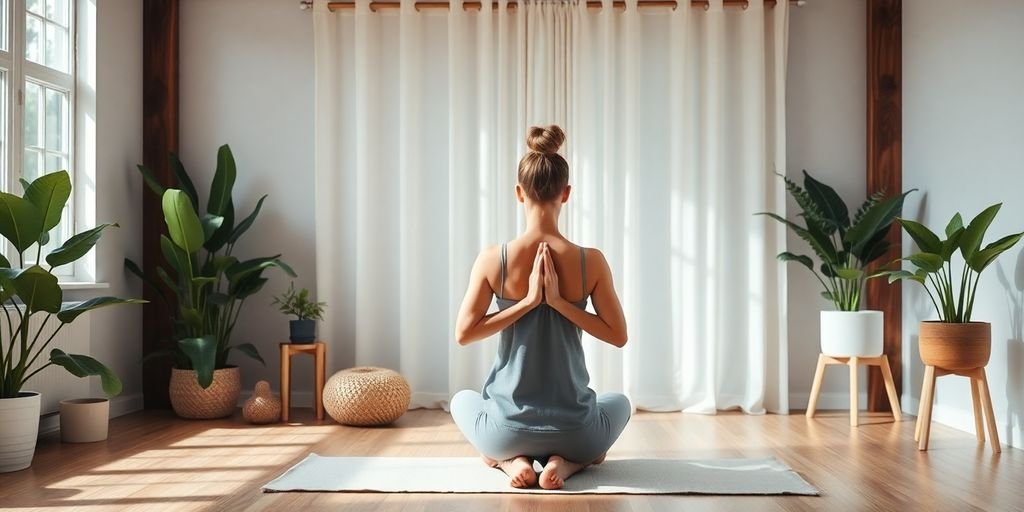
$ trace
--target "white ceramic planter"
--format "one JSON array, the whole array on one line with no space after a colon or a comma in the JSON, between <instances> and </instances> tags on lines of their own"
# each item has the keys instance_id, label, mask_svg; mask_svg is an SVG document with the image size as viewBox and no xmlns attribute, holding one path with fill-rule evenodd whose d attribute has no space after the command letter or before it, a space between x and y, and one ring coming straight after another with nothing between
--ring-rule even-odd
<instances>
[{"instance_id":1,"label":"white ceramic planter","mask_svg":"<svg viewBox=\"0 0 1024 512\"><path fill-rule=\"evenodd\" d=\"M60 402L60 430L62 442L71 443L89 443L107 440L109 419L109 400L102 398L65 399Z\"/></svg>"},{"instance_id":2,"label":"white ceramic planter","mask_svg":"<svg viewBox=\"0 0 1024 512\"><path fill-rule=\"evenodd\" d=\"M879 311L822 311L820 318L820 336L821 352L826 355L838 357L872 357L881 355L883 351L883 313Z\"/></svg>"},{"instance_id":3,"label":"white ceramic planter","mask_svg":"<svg viewBox=\"0 0 1024 512\"><path fill-rule=\"evenodd\" d=\"M41 398L38 392L22 391L17 398L10 398L0 399L0 473L12 472L28 468L31 464L37 440L40 417Z\"/></svg>"}]
</instances>

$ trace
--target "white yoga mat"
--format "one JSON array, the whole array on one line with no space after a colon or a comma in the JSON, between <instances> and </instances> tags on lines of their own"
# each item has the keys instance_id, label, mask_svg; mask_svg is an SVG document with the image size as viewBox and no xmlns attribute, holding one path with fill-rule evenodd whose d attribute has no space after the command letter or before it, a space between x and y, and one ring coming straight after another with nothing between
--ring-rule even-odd
<instances>
[{"instance_id":1,"label":"white yoga mat","mask_svg":"<svg viewBox=\"0 0 1024 512\"><path fill-rule=\"evenodd\" d=\"M643 459L606 460L603 464L590 467L570 478L561 491L549 491L538 488L518 489L510 487L508 477L498 469L487 468L479 458L425 457L325 457L312 454L263 487L263 492L369 492L410 493L555 493L578 494L704 494L737 495L818 495L818 491L787 466L774 458L758 459L717 459L711 460Z\"/></svg>"}]
</instances>

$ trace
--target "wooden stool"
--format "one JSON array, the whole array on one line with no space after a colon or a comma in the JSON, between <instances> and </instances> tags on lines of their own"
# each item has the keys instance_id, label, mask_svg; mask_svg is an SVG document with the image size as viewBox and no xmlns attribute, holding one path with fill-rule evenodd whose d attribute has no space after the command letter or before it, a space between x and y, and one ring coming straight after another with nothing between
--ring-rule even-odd
<instances>
[{"instance_id":1,"label":"wooden stool","mask_svg":"<svg viewBox=\"0 0 1024 512\"><path fill-rule=\"evenodd\" d=\"M977 441L983 445L985 441L984 424L987 423L989 439L993 453L1000 453L1001 449L986 375L984 367L967 370L948 370L926 364L922 395L915 430L915 441L919 441L918 448L923 451L928 449L932 408L935 394L935 383L937 377L948 375L957 375L971 378L971 387Z\"/></svg>"},{"instance_id":2,"label":"wooden stool","mask_svg":"<svg viewBox=\"0 0 1024 512\"><path fill-rule=\"evenodd\" d=\"M282 410L281 421L288 422L290 409L291 357L296 354L305 353L314 355L315 361L315 387L313 400L317 419L322 421L324 417L324 409L322 399L322 395L325 382L325 355L326 347L325 342L317 342L305 344L293 343L280 343L280 378Z\"/></svg>"},{"instance_id":3,"label":"wooden stool","mask_svg":"<svg viewBox=\"0 0 1024 512\"><path fill-rule=\"evenodd\" d=\"M900 407L887 357L883 355L875 357L834 357L820 353L806 413L806 418L812 418L815 412L826 365L848 365L850 370L850 426L858 427L858 374L857 369L858 365L879 366L883 377L894 420L899 422L901 418Z\"/></svg>"}]
</instances>

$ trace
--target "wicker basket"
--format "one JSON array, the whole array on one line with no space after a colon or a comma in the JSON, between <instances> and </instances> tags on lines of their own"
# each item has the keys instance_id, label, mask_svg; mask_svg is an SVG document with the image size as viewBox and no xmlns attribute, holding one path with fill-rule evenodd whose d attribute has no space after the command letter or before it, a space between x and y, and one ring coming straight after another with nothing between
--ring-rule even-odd
<instances>
[{"instance_id":1,"label":"wicker basket","mask_svg":"<svg viewBox=\"0 0 1024 512\"><path fill-rule=\"evenodd\" d=\"M273 423L279 421L282 409L282 401L272 394L268 381L260 381L256 384L253 395L244 403L242 410L243 418L247 421L254 424L264 424Z\"/></svg>"},{"instance_id":2,"label":"wicker basket","mask_svg":"<svg viewBox=\"0 0 1024 512\"><path fill-rule=\"evenodd\" d=\"M393 370L373 367L357 367L338 372L327 381L323 393L323 404L329 415L337 422L345 425L364 426L385 425L398 419L408 408L411 397L410 387L402 376Z\"/></svg>"},{"instance_id":3,"label":"wicker basket","mask_svg":"<svg viewBox=\"0 0 1024 512\"><path fill-rule=\"evenodd\" d=\"M238 367L232 367L215 370L212 384L207 390L199 386L195 371L191 370L172 369L169 394L172 407L178 416L189 419L211 419L227 417L233 414L240 394L240 373Z\"/></svg>"}]
</instances>

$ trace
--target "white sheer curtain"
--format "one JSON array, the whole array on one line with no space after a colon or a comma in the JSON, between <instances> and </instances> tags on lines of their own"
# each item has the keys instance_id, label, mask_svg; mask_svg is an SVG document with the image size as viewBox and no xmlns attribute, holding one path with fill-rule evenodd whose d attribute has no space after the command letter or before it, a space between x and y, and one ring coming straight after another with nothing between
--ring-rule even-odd
<instances>
[{"instance_id":1,"label":"white sheer curtain","mask_svg":"<svg viewBox=\"0 0 1024 512\"><path fill-rule=\"evenodd\" d=\"M628 0L625 11L614 11L609 0L601 10L588 11L583 2L521 2L515 11L484 1L482 12L464 11L456 0L449 11L416 11L412 0L396 11L370 12L369 0L359 0L353 13L330 13L324 0L314 3L316 62L317 285L319 298L331 304L320 335L332 343L332 365L369 364L399 369L414 389L413 407L441 407L459 389L480 387L493 360L495 339L460 348L453 341L453 322L474 259L481 248L513 238L522 226L522 213L514 198L515 170L527 126L557 123L566 128L573 195L562 216L567 235L578 243L602 249L611 265L629 322L630 342L623 351L586 338L588 364L596 391L624 391L639 409L708 412L736 407L751 413L787 410L784 267L773 260L786 241L781 228L751 214L763 210L782 211L785 198L773 171L784 170L784 92L787 1L768 9L756 0L746 9L724 8L720 0L703 9L637 10L635 0Z\"/></svg>"}]
</instances>

